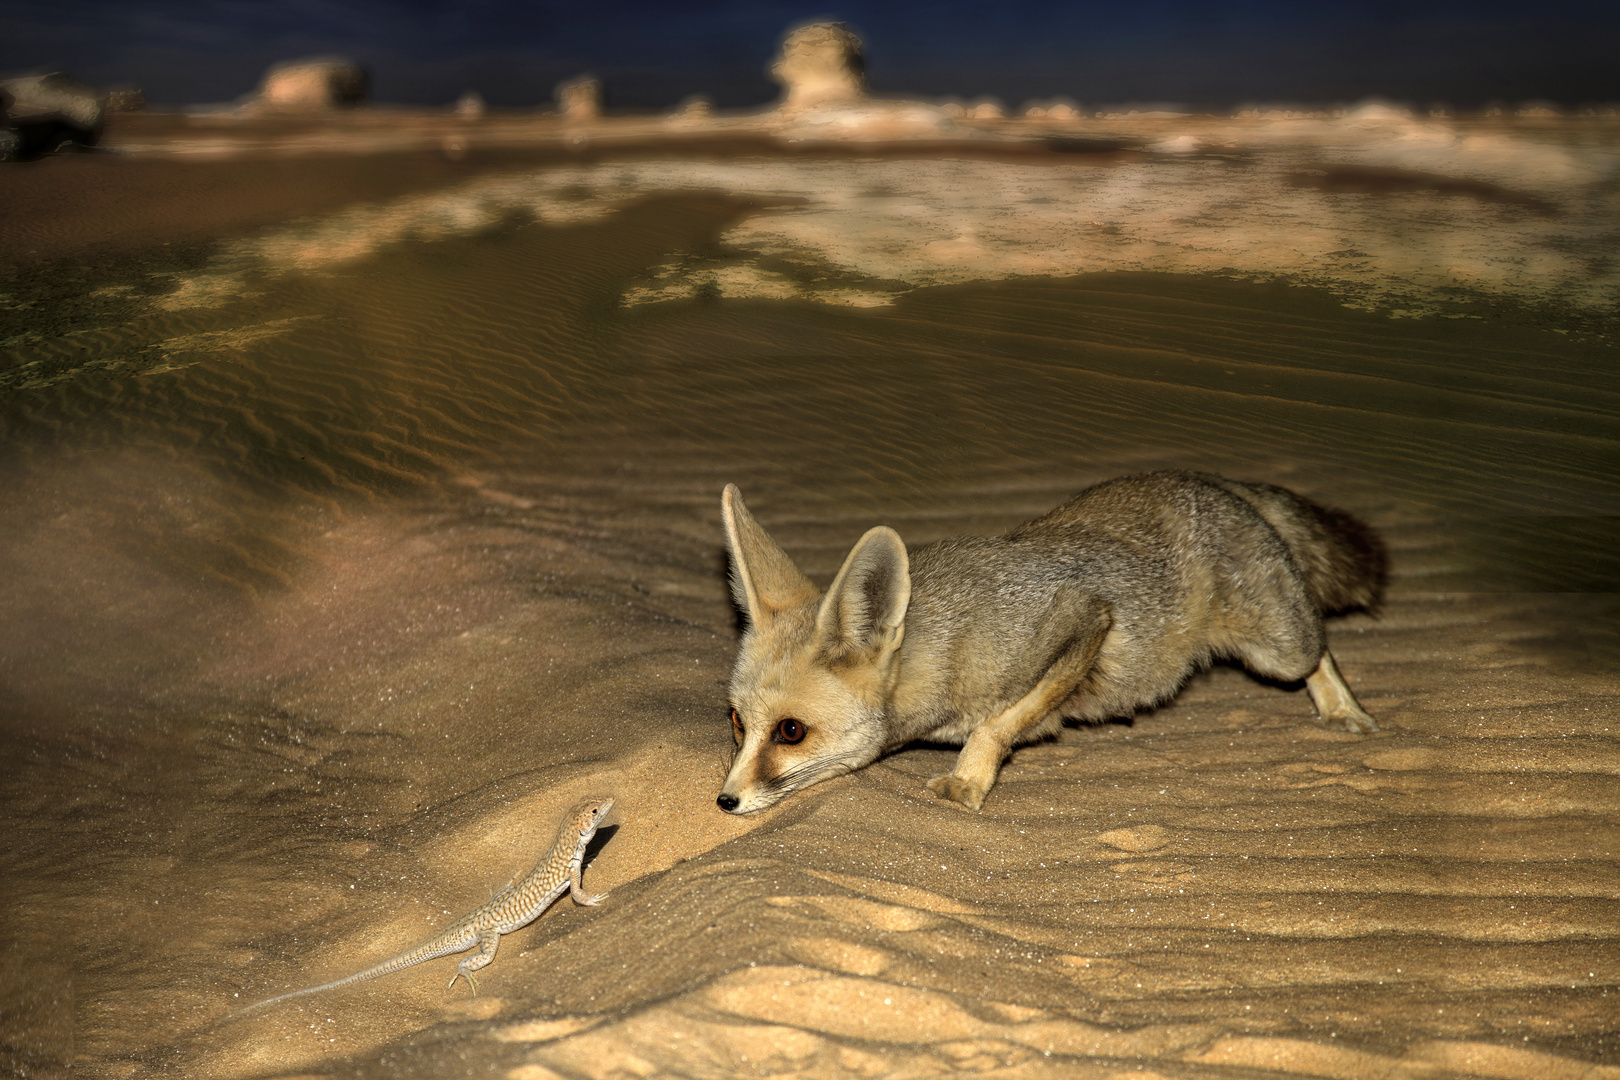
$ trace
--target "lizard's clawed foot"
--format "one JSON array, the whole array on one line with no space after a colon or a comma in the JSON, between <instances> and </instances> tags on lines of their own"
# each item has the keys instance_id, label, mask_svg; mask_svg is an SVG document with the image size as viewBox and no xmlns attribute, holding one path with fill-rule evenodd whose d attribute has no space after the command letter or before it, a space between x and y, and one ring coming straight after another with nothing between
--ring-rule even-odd
<instances>
[{"instance_id":1,"label":"lizard's clawed foot","mask_svg":"<svg viewBox=\"0 0 1620 1080\"><path fill-rule=\"evenodd\" d=\"M575 903L585 906L596 906L606 899L611 893L593 894L586 893L580 890L572 890L571 896Z\"/></svg>"},{"instance_id":2,"label":"lizard's clawed foot","mask_svg":"<svg viewBox=\"0 0 1620 1080\"><path fill-rule=\"evenodd\" d=\"M477 997L478 991L478 986L476 981L472 974L458 965L457 971L455 972L447 985L447 989L453 988L458 978L465 979L471 989L472 995Z\"/></svg>"},{"instance_id":3,"label":"lizard's clawed foot","mask_svg":"<svg viewBox=\"0 0 1620 1080\"><path fill-rule=\"evenodd\" d=\"M934 778L927 783L927 789L941 798L957 803L970 810L980 810L988 790L973 782L953 774L946 774Z\"/></svg>"}]
</instances>

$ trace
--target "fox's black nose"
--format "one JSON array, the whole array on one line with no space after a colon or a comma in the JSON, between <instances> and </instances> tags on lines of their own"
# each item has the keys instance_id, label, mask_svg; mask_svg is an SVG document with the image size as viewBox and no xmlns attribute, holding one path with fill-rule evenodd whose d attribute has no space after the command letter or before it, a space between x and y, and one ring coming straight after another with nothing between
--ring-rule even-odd
<instances>
[{"instance_id":1,"label":"fox's black nose","mask_svg":"<svg viewBox=\"0 0 1620 1080\"><path fill-rule=\"evenodd\" d=\"M720 808L727 812L731 812L735 810L739 804L739 800L736 796L728 794L722 794L717 797L717 803Z\"/></svg>"}]
</instances>

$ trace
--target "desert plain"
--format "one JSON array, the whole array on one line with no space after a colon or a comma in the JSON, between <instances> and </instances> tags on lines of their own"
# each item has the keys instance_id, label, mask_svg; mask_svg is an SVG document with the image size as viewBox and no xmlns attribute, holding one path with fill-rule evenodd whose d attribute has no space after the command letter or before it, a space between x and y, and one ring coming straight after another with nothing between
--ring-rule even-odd
<instances>
[{"instance_id":1,"label":"desert plain","mask_svg":"<svg viewBox=\"0 0 1620 1080\"><path fill-rule=\"evenodd\" d=\"M1337 118L1124 117L1020 128L1008 120L909 144L604 117L589 124L378 115L305 122L114 118L105 142L125 152L20 163L0 175L0 740L0 965L6 1075L34 1077L722 1077L1599 1078L1620 1076L1620 618L1620 383L1615 354L1617 126L1604 118L1422 120L1378 110ZM1286 485L1370 521L1392 554L1386 603L1329 625L1340 666L1384 731L1361 737L1318 727L1305 693L1219 665L1163 707L1015 751L980 813L938 801L923 788L954 751L916 745L745 818L714 806L731 751L725 687L740 628L727 588L718 494L729 482L818 585L871 524L893 525L908 543L1008 529L1108 476L1183 467ZM451 959L238 1017L245 1004L362 969L429 936L534 864L566 806L593 792L618 800L583 872L601 907L558 906L504 941L477 994L445 989Z\"/></svg>"}]
</instances>

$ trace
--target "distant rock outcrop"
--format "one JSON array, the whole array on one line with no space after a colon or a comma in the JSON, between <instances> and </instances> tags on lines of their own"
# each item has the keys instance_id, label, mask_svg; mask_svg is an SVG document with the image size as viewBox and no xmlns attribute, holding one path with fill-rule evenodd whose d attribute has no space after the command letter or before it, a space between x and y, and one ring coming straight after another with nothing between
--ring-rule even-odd
<instances>
[{"instance_id":1,"label":"distant rock outcrop","mask_svg":"<svg viewBox=\"0 0 1620 1080\"><path fill-rule=\"evenodd\" d=\"M453 108L456 115L463 119L473 120L483 117L487 111L487 104L483 96L475 91L469 90L459 97Z\"/></svg>"},{"instance_id":2,"label":"distant rock outcrop","mask_svg":"<svg viewBox=\"0 0 1620 1080\"><path fill-rule=\"evenodd\" d=\"M1072 121L1080 118L1083 114L1074 102L1064 97L1042 101L1027 102L1020 113L1023 118L1031 120Z\"/></svg>"},{"instance_id":3,"label":"distant rock outcrop","mask_svg":"<svg viewBox=\"0 0 1620 1080\"><path fill-rule=\"evenodd\" d=\"M797 27L784 38L779 55L770 68L770 75L785 88L780 107L783 111L797 111L831 105L859 102L866 97L865 67L861 40L841 22L821 22Z\"/></svg>"},{"instance_id":4,"label":"distant rock outcrop","mask_svg":"<svg viewBox=\"0 0 1620 1080\"><path fill-rule=\"evenodd\" d=\"M144 110L148 104L145 92L140 87L126 85L108 89L105 95L104 105L106 113L135 112Z\"/></svg>"},{"instance_id":5,"label":"distant rock outcrop","mask_svg":"<svg viewBox=\"0 0 1620 1080\"><path fill-rule=\"evenodd\" d=\"M713 102L708 96L701 94L693 94L683 99L676 108L677 115L690 119L705 119L711 116L713 112Z\"/></svg>"},{"instance_id":6,"label":"distant rock outcrop","mask_svg":"<svg viewBox=\"0 0 1620 1080\"><path fill-rule=\"evenodd\" d=\"M568 120L588 120L598 118L602 113L603 87L600 80L591 75L583 75L558 84L555 90L555 97L559 112Z\"/></svg>"},{"instance_id":7,"label":"distant rock outcrop","mask_svg":"<svg viewBox=\"0 0 1620 1080\"><path fill-rule=\"evenodd\" d=\"M262 109L277 111L319 111L362 105L369 96L369 76L357 62L341 57L314 57L278 63L267 70L253 104Z\"/></svg>"},{"instance_id":8,"label":"distant rock outcrop","mask_svg":"<svg viewBox=\"0 0 1620 1080\"><path fill-rule=\"evenodd\" d=\"M0 80L0 160L31 157L52 152L65 146L90 146L97 142L101 134L105 113L103 97L91 87L61 72Z\"/></svg>"}]
</instances>

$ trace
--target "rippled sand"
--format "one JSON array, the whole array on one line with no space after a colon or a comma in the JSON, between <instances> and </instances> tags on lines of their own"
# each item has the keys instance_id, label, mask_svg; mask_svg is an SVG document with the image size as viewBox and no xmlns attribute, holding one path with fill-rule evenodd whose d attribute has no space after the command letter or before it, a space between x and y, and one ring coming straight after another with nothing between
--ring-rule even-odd
<instances>
[{"instance_id":1,"label":"rippled sand","mask_svg":"<svg viewBox=\"0 0 1620 1080\"><path fill-rule=\"evenodd\" d=\"M0 1009L7 1069L28 1076L186 1076L728 1076L1597 1077L1620 1076L1614 971L1619 970L1620 706L1614 607L1620 416L1612 330L1599 314L1566 334L1581 297L1468 294L1469 318L1391 318L1345 293L1139 268L1078 276L889 281L879 307L693 288L640 304L678 266L763 265L748 241L793 204L829 219L815 192L670 181L606 199L609 173L510 161L447 177L418 162L389 182L362 175L299 221L274 208L200 231L184 253L61 241L14 310L0 418L0 726L4 820ZM717 495L735 481L764 525L822 583L870 524L893 524L909 542L1007 528L1112 474L1172 465L1279 482L1366 517L1390 542L1395 572L1383 614L1335 621L1332 644L1349 681L1388 730L1367 739L1318 729L1304 693L1217 668L1163 709L1016 751L981 814L941 804L922 788L952 752L915 747L744 820L713 807L730 751L724 686L737 636L724 578ZM559 907L503 943L476 999L444 988L452 960L234 1019L243 1004L353 972L431 935L533 864L565 806L593 791L620 803L584 874L601 908ZM277 262L289 236L329 254L346 221L458 205L467 184L537 192L579 214L501 213L432 231L413 224L336 260ZM715 165L807 173L851 164L807 160ZM870 289L852 260L824 288ZM1355 212L1388 223L1373 190Z\"/></svg>"}]
</instances>

